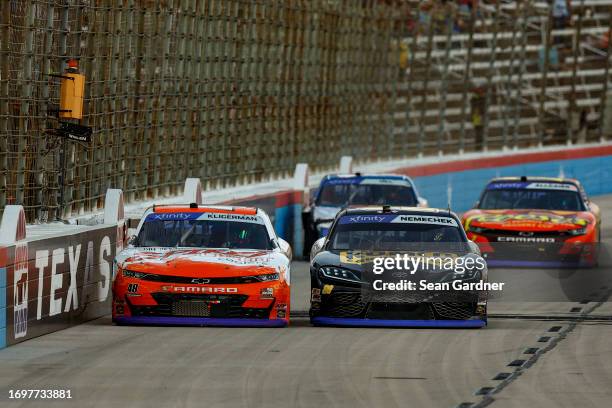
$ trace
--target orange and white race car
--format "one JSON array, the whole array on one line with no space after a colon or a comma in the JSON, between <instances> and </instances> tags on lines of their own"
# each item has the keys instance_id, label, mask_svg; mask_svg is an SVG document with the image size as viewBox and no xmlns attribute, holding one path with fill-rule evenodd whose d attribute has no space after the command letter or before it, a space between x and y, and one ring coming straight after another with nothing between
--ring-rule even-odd
<instances>
[{"instance_id":1,"label":"orange and white race car","mask_svg":"<svg viewBox=\"0 0 612 408\"><path fill-rule=\"evenodd\" d=\"M146 211L127 248L116 256L114 267L112 318L116 324L283 327L289 323L290 311L290 262L292 255L289 244L277 236L267 215L260 209L244 207L209 206L191 205L154 206Z\"/></svg>"},{"instance_id":2,"label":"orange and white race car","mask_svg":"<svg viewBox=\"0 0 612 408\"><path fill-rule=\"evenodd\" d=\"M474 208L463 215L462 222L469 238L478 244L489 266L560 267L571 267L594 266L597 262L597 255L600 238L600 211L598 206L589 200L581 184L573 179L530 177L499 177L489 182Z\"/></svg>"}]
</instances>

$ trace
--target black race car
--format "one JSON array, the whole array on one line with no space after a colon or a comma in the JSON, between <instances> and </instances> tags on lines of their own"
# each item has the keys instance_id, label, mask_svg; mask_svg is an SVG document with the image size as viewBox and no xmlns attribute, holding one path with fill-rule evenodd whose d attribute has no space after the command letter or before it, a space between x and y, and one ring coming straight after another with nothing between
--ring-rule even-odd
<instances>
[{"instance_id":1,"label":"black race car","mask_svg":"<svg viewBox=\"0 0 612 408\"><path fill-rule=\"evenodd\" d=\"M319 186L312 194L312 200L302 211L302 220L304 231L304 256L308 256L314 242L318 239L327 235L332 222L336 215L342 208L350 206L381 205L427 207L428 201L420 196L413 181L407 175L377 174L366 175L359 173L340 175L328 175L323 178Z\"/></svg>"},{"instance_id":2,"label":"black race car","mask_svg":"<svg viewBox=\"0 0 612 408\"><path fill-rule=\"evenodd\" d=\"M493 287L487 281L487 266L477 246L468 240L459 220L455 214L445 210L404 207L377 206L345 209L338 213L332 224L328 235L316 241L312 248L310 269L311 279L311 323L315 325L356 326L463 327L481 327L485 325L488 290Z\"/></svg>"}]
</instances>

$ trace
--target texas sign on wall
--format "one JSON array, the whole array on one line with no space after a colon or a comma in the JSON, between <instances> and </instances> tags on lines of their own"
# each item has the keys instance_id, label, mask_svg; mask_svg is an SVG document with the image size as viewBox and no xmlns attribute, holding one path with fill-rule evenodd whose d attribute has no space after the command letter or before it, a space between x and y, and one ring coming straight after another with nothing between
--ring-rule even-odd
<instances>
[{"instance_id":1,"label":"texas sign on wall","mask_svg":"<svg viewBox=\"0 0 612 408\"><path fill-rule=\"evenodd\" d=\"M6 314L6 346L110 313L111 286L114 256L123 243L116 226L86 227L82 232L62 236L36 240L22 240L11 246L0 248L0 271L5 270L5 298L6 306L3 310Z\"/></svg>"}]
</instances>

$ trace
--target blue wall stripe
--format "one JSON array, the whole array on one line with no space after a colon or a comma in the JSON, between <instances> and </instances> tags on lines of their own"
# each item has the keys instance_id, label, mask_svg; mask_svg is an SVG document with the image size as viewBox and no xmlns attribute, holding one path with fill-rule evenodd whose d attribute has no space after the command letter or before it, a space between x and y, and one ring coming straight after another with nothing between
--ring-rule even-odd
<instances>
[{"instance_id":1,"label":"blue wall stripe","mask_svg":"<svg viewBox=\"0 0 612 408\"><path fill-rule=\"evenodd\" d=\"M557 177L561 175L580 180L589 196L593 196L612 193L612 156L603 156L590 158L545 162L472 170L413 178L420 194L428 199L430 207L446 208L450 194L452 210L458 212L463 212L471 208L480 195L486 183L494 177L507 176L542 176Z\"/></svg>"}]
</instances>

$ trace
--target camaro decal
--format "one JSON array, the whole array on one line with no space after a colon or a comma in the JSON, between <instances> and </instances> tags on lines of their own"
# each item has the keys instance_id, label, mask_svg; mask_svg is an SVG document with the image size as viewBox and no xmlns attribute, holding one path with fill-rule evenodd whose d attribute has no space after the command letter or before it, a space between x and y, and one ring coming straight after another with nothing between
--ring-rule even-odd
<instances>
[{"instance_id":1,"label":"camaro decal","mask_svg":"<svg viewBox=\"0 0 612 408\"><path fill-rule=\"evenodd\" d=\"M191 293L238 293L238 288L234 287L211 287L189 286L182 286L166 285L161 287L161 290L165 292Z\"/></svg>"},{"instance_id":2,"label":"camaro decal","mask_svg":"<svg viewBox=\"0 0 612 408\"><path fill-rule=\"evenodd\" d=\"M507 242L530 243L554 243L556 240L552 237L523 237L507 236L509 237L504 236L500 236L496 238L498 242Z\"/></svg>"}]
</instances>

